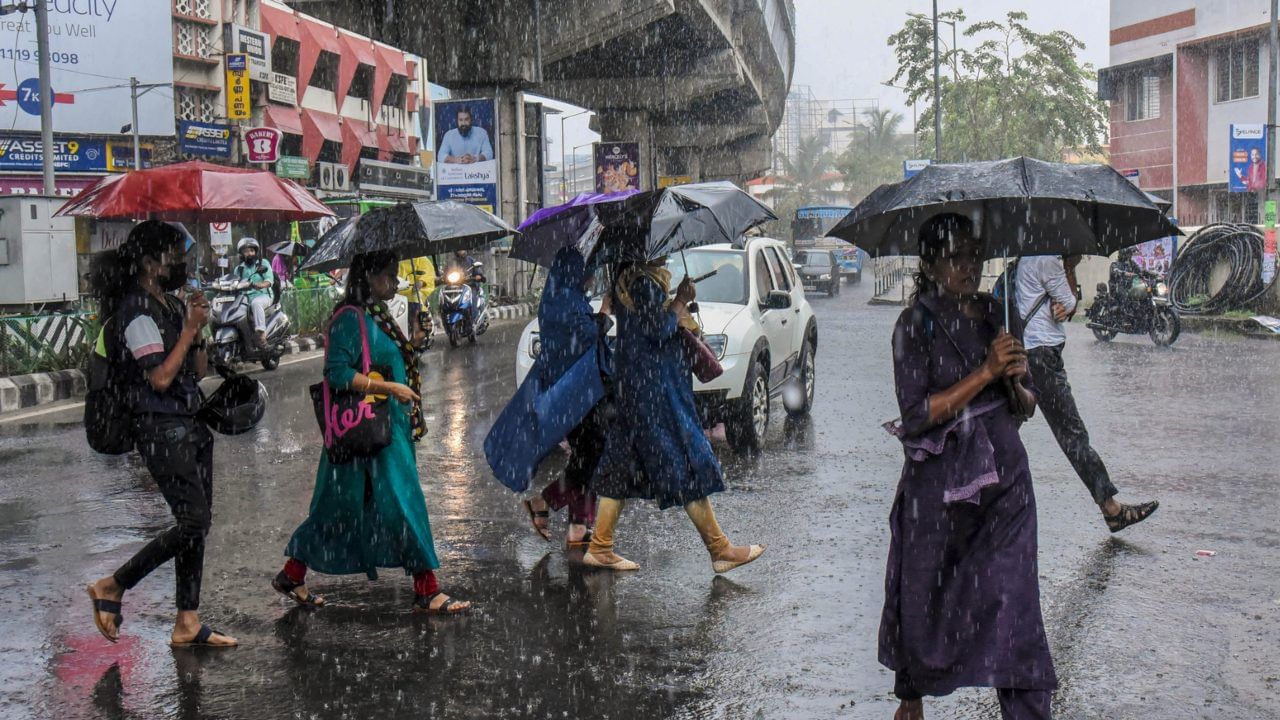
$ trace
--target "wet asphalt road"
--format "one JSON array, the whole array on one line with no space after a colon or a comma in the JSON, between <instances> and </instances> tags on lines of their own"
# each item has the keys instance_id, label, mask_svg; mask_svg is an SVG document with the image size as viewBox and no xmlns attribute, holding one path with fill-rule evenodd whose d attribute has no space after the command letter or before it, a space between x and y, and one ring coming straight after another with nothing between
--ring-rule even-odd
<instances>
[{"instance_id":1,"label":"wet asphalt road","mask_svg":"<svg viewBox=\"0 0 1280 720\"><path fill-rule=\"evenodd\" d=\"M420 468L442 563L444 588L479 605L469 618L409 616L410 584L393 570L371 584L362 577L311 577L332 605L312 613L292 609L268 588L288 536L307 511L319 441L304 390L319 372L318 360L303 361L262 376L272 393L271 409L257 432L217 442L214 525L208 547L202 615L244 643L231 651L170 650L173 570L166 565L127 596L123 640L112 647L95 632L82 586L110 571L171 520L167 508L136 459L97 457L86 448L75 407L0 427L0 718L890 718L892 676L874 660L890 505L901 462L900 448L878 425L894 416L888 334L898 309L866 306L869 287L812 299L820 319L818 398L811 422L792 424L775 411L767 450L756 463L738 460L721 444L730 490L714 499L722 523L734 541L770 543L761 562L717 578L684 514L634 503L622 517L619 549L644 567L625 578L586 570L532 533L515 497L489 477L480 448L487 427L512 391L517 323L497 326L479 345L433 355L428 369L430 434L419 449ZM1038 495L1043 603L1062 686L1055 707L1059 718L1272 718L1280 716L1280 538L1277 526L1280 343L1185 336L1168 352L1139 337L1102 345L1074 325L1066 358L1080 406L1125 499L1160 498L1163 508L1147 523L1112 538L1040 419L1024 429ZM966 690L928 705L931 718L998 717L990 691Z\"/></svg>"}]
</instances>

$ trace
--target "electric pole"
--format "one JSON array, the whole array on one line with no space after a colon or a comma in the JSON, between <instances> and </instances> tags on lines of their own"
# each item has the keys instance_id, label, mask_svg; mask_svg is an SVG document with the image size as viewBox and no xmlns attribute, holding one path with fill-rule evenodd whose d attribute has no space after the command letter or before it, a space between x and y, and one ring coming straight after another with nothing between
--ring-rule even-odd
<instances>
[{"instance_id":1,"label":"electric pole","mask_svg":"<svg viewBox=\"0 0 1280 720\"><path fill-rule=\"evenodd\" d=\"M49 195L56 195L55 173L54 169L55 149L53 141L53 113L54 95L51 87L50 72L48 0L40 0L35 5L37 33L39 97L41 120L42 164L44 194Z\"/></svg>"},{"instance_id":2,"label":"electric pole","mask_svg":"<svg viewBox=\"0 0 1280 720\"><path fill-rule=\"evenodd\" d=\"M1265 203L1273 198L1276 172L1276 153L1277 95L1280 90L1280 80L1277 76L1280 62L1280 26L1278 26L1278 10L1280 10L1280 0L1271 0L1270 7L1269 58L1269 71L1266 138L1267 148L1267 178L1264 188L1263 198L1265 211Z\"/></svg>"},{"instance_id":3,"label":"electric pole","mask_svg":"<svg viewBox=\"0 0 1280 720\"><path fill-rule=\"evenodd\" d=\"M134 170L142 170L138 111L139 83L136 77L130 76L130 84L132 107L132 132L133 146Z\"/></svg>"},{"instance_id":4,"label":"electric pole","mask_svg":"<svg viewBox=\"0 0 1280 720\"><path fill-rule=\"evenodd\" d=\"M934 116L935 145L934 162L942 163L941 142L941 109L940 86L939 49L939 33L938 4L937 0L933 0L933 90L935 111ZM1277 1L1273 0L1273 4Z\"/></svg>"}]
</instances>

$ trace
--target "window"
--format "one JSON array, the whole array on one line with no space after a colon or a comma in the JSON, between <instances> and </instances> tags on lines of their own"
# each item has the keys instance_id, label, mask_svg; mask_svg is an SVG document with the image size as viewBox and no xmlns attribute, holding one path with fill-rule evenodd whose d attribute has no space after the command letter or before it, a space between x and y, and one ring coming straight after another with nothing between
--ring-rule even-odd
<instances>
[{"instance_id":1,"label":"window","mask_svg":"<svg viewBox=\"0 0 1280 720\"><path fill-rule=\"evenodd\" d=\"M1261 218L1259 211L1258 197L1257 193L1240 193L1220 192L1213 195L1214 202L1210 213L1209 222L1244 223L1255 223L1260 222Z\"/></svg>"},{"instance_id":2,"label":"window","mask_svg":"<svg viewBox=\"0 0 1280 720\"><path fill-rule=\"evenodd\" d=\"M1159 117L1161 112L1160 99L1161 78L1157 76L1130 76L1125 87L1125 121L1136 121L1154 119Z\"/></svg>"},{"instance_id":3,"label":"window","mask_svg":"<svg viewBox=\"0 0 1280 720\"><path fill-rule=\"evenodd\" d=\"M323 162L341 162L342 148L342 143L325 140L322 145L318 155L317 160Z\"/></svg>"},{"instance_id":4,"label":"window","mask_svg":"<svg viewBox=\"0 0 1280 720\"><path fill-rule=\"evenodd\" d=\"M272 71L296 78L297 74L299 43L292 39L284 37L275 37L272 44Z\"/></svg>"},{"instance_id":5,"label":"window","mask_svg":"<svg viewBox=\"0 0 1280 720\"><path fill-rule=\"evenodd\" d=\"M1216 102L1224 102L1257 96L1259 92L1259 44L1256 38L1232 43L1217 48L1215 56L1217 87Z\"/></svg>"},{"instance_id":6,"label":"window","mask_svg":"<svg viewBox=\"0 0 1280 720\"><path fill-rule=\"evenodd\" d=\"M769 268L764 251L762 250L756 253L754 268L756 287L758 295L758 301L762 304L767 303L769 295L776 287Z\"/></svg>"},{"instance_id":7,"label":"window","mask_svg":"<svg viewBox=\"0 0 1280 720\"><path fill-rule=\"evenodd\" d=\"M284 133L280 145L280 155L297 156L303 156L303 136L291 133Z\"/></svg>"},{"instance_id":8,"label":"window","mask_svg":"<svg viewBox=\"0 0 1280 720\"><path fill-rule=\"evenodd\" d=\"M790 277L785 271L786 263L782 262L775 248L770 247L763 251L767 253L769 264L775 276L779 280L778 284L779 288L789 293L792 288L792 283Z\"/></svg>"},{"instance_id":9,"label":"window","mask_svg":"<svg viewBox=\"0 0 1280 720\"><path fill-rule=\"evenodd\" d=\"M357 68L352 79L348 92L348 96L357 98L367 102L371 101L373 84L374 84L374 67L362 63L357 65Z\"/></svg>"},{"instance_id":10,"label":"window","mask_svg":"<svg viewBox=\"0 0 1280 720\"><path fill-rule=\"evenodd\" d=\"M309 86L315 87L322 90L336 91L336 85L339 61L338 55L321 50L311 77L308 82Z\"/></svg>"},{"instance_id":11,"label":"window","mask_svg":"<svg viewBox=\"0 0 1280 720\"><path fill-rule=\"evenodd\" d=\"M406 76L394 74L390 77L387 89L382 101L383 106L395 108L404 108L407 99L408 85L409 80Z\"/></svg>"}]
</instances>

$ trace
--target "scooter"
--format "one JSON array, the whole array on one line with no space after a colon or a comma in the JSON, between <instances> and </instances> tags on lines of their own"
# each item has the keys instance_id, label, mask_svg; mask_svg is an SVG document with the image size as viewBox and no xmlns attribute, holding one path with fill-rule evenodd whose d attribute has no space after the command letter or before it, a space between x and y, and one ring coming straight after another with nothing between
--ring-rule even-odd
<instances>
[{"instance_id":1,"label":"scooter","mask_svg":"<svg viewBox=\"0 0 1280 720\"><path fill-rule=\"evenodd\" d=\"M1166 284L1150 274L1132 277L1132 284L1126 293L1127 297L1116 297L1105 283L1098 283L1097 288L1098 292L1094 304L1086 311L1087 325L1099 341L1109 342L1119 334L1148 334L1157 346L1166 347L1172 345L1180 335L1180 319L1170 303Z\"/></svg>"},{"instance_id":2,"label":"scooter","mask_svg":"<svg viewBox=\"0 0 1280 720\"><path fill-rule=\"evenodd\" d=\"M268 371L276 369L283 354L283 344L290 335L290 320L280 307L278 295L273 298L274 302L266 311L266 348L258 348L248 292L251 283L227 274L207 287L217 293L211 304L212 348L210 357L216 368L230 368L238 362L258 362Z\"/></svg>"},{"instance_id":3,"label":"scooter","mask_svg":"<svg viewBox=\"0 0 1280 720\"><path fill-rule=\"evenodd\" d=\"M457 347L463 337L468 338L472 344L487 330L489 322L487 312L487 294L482 288L478 291L471 286L471 276L479 275L484 263L476 261L466 276L461 270L451 270L442 279L442 284L439 290L439 310L442 323L451 347Z\"/></svg>"}]
</instances>

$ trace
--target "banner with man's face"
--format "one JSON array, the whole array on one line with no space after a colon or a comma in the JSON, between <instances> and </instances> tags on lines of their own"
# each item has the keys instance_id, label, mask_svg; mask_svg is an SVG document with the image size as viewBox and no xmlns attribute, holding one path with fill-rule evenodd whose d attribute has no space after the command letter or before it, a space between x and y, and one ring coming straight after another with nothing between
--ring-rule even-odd
<instances>
[{"instance_id":1,"label":"banner with man's face","mask_svg":"<svg viewBox=\"0 0 1280 720\"><path fill-rule=\"evenodd\" d=\"M1261 192L1266 187L1266 129L1264 124L1232 124L1230 128L1230 137L1228 183L1230 192Z\"/></svg>"},{"instance_id":2,"label":"banner with man's face","mask_svg":"<svg viewBox=\"0 0 1280 720\"><path fill-rule=\"evenodd\" d=\"M496 212L498 178L496 108L494 98L438 101L434 104L435 146L435 163L437 200L453 199L479 206L491 212Z\"/></svg>"}]
</instances>

